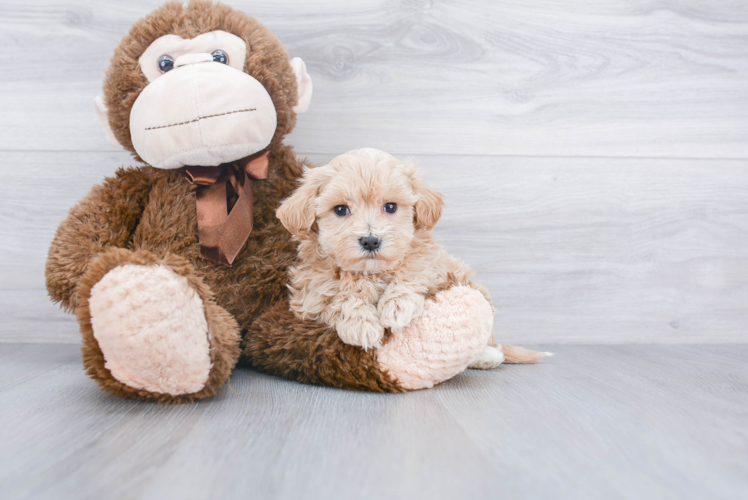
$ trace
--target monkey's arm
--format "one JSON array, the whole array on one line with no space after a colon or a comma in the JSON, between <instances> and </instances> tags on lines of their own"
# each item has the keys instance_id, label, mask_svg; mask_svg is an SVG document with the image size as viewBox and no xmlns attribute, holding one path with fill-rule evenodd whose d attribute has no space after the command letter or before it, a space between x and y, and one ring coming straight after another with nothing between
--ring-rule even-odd
<instances>
[{"instance_id":1,"label":"monkey's arm","mask_svg":"<svg viewBox=\"0 0 748 500\"><path fill-rule=\"evenodd\" d=\"M76 309L75 296L76 286L91 260L106 248L127 246L140 219L150 191L150 180L144 171L139 168L121 169L117 171L115 176L105 179L103 184L95 186L84 199L72 208L68 216L59 227L50 248L46 268L46 286L49 294L54 302L60 302L65 309L72 311Z\"/></svg>"}]
</instances>

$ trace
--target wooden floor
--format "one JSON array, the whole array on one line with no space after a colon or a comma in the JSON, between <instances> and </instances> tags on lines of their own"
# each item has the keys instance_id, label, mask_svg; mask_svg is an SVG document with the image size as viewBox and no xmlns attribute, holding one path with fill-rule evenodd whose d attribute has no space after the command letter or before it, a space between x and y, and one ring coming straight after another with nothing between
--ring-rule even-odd
<instances>
[{"instance_id":1,"label":"wooden floor","mask_svg":"<svg viewBox=\"0 0 748 500\"><path fill-rule=\"evenodd\" d=\"M0 498L258 498L349 499L353 498L504 499L519 498L748 499L748 345L634 346L544 345L558 354L535 366L505 366L494 372L471 371L432 390L400 395L357 393L297 384L242 368L215 399L194 405L166 406L126 401L107 395L84 375L75 345L0 344Z\"/></svg>"}]
</instances>

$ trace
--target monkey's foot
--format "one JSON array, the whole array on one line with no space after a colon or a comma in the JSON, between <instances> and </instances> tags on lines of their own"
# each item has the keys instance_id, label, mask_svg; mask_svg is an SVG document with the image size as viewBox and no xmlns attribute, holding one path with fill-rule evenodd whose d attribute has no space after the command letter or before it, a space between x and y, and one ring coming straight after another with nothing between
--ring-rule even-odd
<instances>
[{"instance_id":1,"label":"monkey's foot","mask_svg":"<svg viewBox=\"0 0 748 500\"><path fill-rule=\"evenodd\" d=\"M105 366L115 379L133 388L173 395L179 395L198 392L207 382L211 366L209 351L209 331L202 300L186 279L163 266L145 266L129 264L110 270L92 289L90 301L91 320L94 335L106 359Z\"/></svg>"},{"instance_id":2,"label":"monkey's foot","mask_svg":"<svg viewBox=\"0 0 748 500\"><path fill-rule=\"evenodd\" d=\"M77 312L83 335L83 357L88 373L103 387L121 396L166 402L184 402L213 395L228 378L238 358L239 328L231 315L213 301L209 288L194 274L191 264L181 257L171 255L161 258L142 250L134 252L124 249L109 249L91 263L78 288L79 307Z\"/></svg>"},{"instance_id":3,"label":"monkey's foot","mask_svg":"<svg viewBox=\"0 0 748 500\"><path fill-rule=\"evenodd\" d=\"M403 329L394 330L390 340L378 352L378 360L381 368L386 371L404 388L410 390L429 388L453 377L466 369L469 365L485 349L493 329L493 312L490 305L480 292L467 286L456 286L437 294L434 300L426 302L423 313Z\"/></svg>"}]
</instances>

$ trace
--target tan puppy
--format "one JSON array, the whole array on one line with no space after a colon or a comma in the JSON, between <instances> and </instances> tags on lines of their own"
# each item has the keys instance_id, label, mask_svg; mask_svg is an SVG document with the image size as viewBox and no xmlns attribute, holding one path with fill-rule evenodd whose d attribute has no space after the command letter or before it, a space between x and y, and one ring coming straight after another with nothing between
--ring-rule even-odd
<instances>
[{"instance_id":1,"label":"tan puppy","mask_svg":"<svg viewBox=\"0 0 748 500\"><path fill-rule=\"evenodd\" d=\"M290 307L299 317L323 322L335 328L342 341L368 349L379 347L387 327L395 334L423 312L426 295L456 285L466 285L477 289L490 301L488 289L469 280L473 272L466 264L451 256L435 242L431 230L441 216L443 203L441 195L427 186L419 177L414 163L401 161L372 147L348 152L332 160L328 165L306 170L300 186L277 210L277 217L299 242L299 263L289 271L291 296ZM505 361L500 346L488 346L470 367L493 368ZM516 362L534 362L545 354L510 347Z\"/></svg>"}]
</instances>

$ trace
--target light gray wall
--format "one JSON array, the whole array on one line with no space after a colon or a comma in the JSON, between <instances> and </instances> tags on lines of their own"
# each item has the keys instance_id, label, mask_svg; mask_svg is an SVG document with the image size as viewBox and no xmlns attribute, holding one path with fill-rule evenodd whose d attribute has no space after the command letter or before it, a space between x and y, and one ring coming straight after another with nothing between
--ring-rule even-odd
<instances>
[{"instance_id":1,"label":"light gray wall","mask_svg":"<svg viewBox=\"0 0 748 500\"><path fill-rule=\"evenodd\" d=\"M498 302L497 338L513 342L746 342L748 335L748 5L745 1L647 0L609 1L490 0L472 1L333 1L324 2L232 1L228 3L258 18L278 35L291 56L303 57L315 82L311 112L301 116L290 141L300 154L319 163L355 147L372 146L419 159L425 177L446 195L448 208L436 231L447 248L471 264ZM132 160L106 143L94 120L92 99L97 94L112 51L132 23L162 2L156 1L46 1L0 2L0 164L4 185L0 202L0 341L78 341L76 322L48 303L42 270L49 242L68 209L96 182Z\"/></svg>"}]
</instances>

